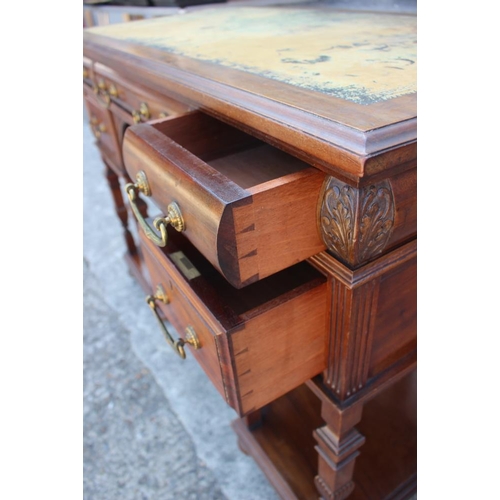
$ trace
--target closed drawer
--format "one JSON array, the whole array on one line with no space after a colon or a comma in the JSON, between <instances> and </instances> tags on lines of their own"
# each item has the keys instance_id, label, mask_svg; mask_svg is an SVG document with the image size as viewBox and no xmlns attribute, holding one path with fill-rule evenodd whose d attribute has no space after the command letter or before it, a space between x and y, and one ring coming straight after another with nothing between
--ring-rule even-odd
<instances>
[{"instance_id":1,"label":"closed drawer","mask_svg":"<svg viewBox=\"0 0 500 500\"><path fill-rule=\"evenodd\" d=\"M88 114L89 124L99 146L102 155L107 162L117 171L121 171L122 160L121 159L121 149L117 137L113 121L110 112L102 107L95 99L91 92L84 88L84 98Z\"/></svg>"},{"instance_id":2,"label":"closed drawer","mask_svg":"<svg viewBox=\"0 0 500 500\"><path fill-rule=\"evenodd\" d=\"M129 123L137 123L186 113L189 109L187 105L168 97L135 85L128 80L123 79L119 74L108 68L96 62L95 69L95 77L98 88L100 92L106 94L111 102L115 104L128 113L129 117Z\"/></svg>"},{"instance_id":3,"label":"closed drawer","mask_svg":"<svg viewBox=\"0 0 500 500\"><path fill-rule=\"evenodd\" d=\"M169 228L170 238L167 247L160 249L149 241L141 231L141 245L153 288L162 287L170 302L165 304L159 300L155 302L183 338L188 327L195 331L200 344L198 350L186 345L186 356L194 356L229 405L242 415L261 407L323 371L326 365L327 309L326 278L311 266L304 262L240 290L232 288L199 252L180 234Z\"/></svg>"},{"instance_id":4,"label":"closed drawer","mask_svg":"<svg viewBox=\"0 0 500 500\"><path fill-rule=\"evenodd\" d=\"M123 157L126 170L133 180L141 171L150 188L144 191L166 215L169 211L169 206L173 201L178 205L184 222L183 233L224 276L234 287L241 288L303 260L325 249L317 227L317 209L319 194L325 177L322 172L283 152L209 116L197 112L173 119L130 127L126 131L123 148Z\"/></svg>"},{"instance_id":5,"label":"closed drawer","mask_svg":"<svg viewBox=\"0 0 500 500\"><path fill-rule=\"evenodd\" d=\"M91 60L85 57L83 59L83 79L84 85L86 85L90 88L94 87L93 86L93 71L92 64Z\"/></svg>"}]
</instances>

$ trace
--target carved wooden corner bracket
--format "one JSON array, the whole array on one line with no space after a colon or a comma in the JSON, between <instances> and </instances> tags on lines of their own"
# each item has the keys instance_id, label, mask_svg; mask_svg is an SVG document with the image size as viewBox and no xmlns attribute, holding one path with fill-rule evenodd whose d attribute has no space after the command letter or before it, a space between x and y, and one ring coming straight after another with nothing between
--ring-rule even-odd
<instances>
[{"instance_id":1,"label":"carved wooden corner bracket","mask_svg":"<svg viewBox=\"0 0 500 500\"><path fill-rule=\"evenodd\" d=\"M329 250L343 261L352 265L357 265L367 261L383 252L391 236L395 218L394 197L390 182L385 180L359 188L353 187L333 177L327 177L324 187L319 217L322 237Z\"/></svg>"}]
</instances>

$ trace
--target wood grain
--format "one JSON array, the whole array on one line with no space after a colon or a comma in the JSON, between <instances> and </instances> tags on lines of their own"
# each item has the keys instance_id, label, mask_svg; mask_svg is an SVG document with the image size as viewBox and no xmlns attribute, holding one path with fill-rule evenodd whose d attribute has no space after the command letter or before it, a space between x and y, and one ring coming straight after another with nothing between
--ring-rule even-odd
<instances>
[{"instance_id":1,"label":"wood grain","mask_svg":"<svg viewBox=\"0 0 500 500\"><path fill-rule=\"evenodd\" d=\"M212 46L201 46L199 55L133 40L133 24L124 39L113 38L114 27L84 33L84 93L89 111L105 124L106 131L97 143L108 169L108 180L124 230L131 269L149 289L162 282L173 300L160 308L183 337L185 326L193 325L204 345L198 352L186 347L188 355L196 358L227 402L241 415L249 415L250 431L241 421L235 426L243 448L254 456L282 497L297 499L338 498L350 498L365 500L404 498L415 492L414 385L406 375L416 365L416 95L396 89L402 80L394 79L387 99L378 97L362 104L358 99L374 96L381 79L361 95L349 95L349 84L328 95L324 87L306 88L296 77L316 68L320 79L330 71L310 51L329 48L345 66L355 62L349 50L363 56L367 46L323 47L324 36L300 48L306 56L294 59L289 53L272 53L281 60L267 75L256 66L270 63L265 57L249 70L234 65L232 47L220 46L220 61L200 53L214 50ZM153 199L163 213L172 199L179 202L187 223L186 237L169 228L169 246L162 251L144 239L135 254L119 194L117 174L126 181L145 168L153 189ZM353 193L352 226L344 219L346 251L335 241L341 230L325 231L320 218L326 173L330 188ZM91 90L102 77L106 86L115 85L118 94L105 109ZM188 280L170 256L180 250L199 271L201 276ZM134 127L132 113L145 101L155 122ZM326 210L330 226L344 207L337 196ZM415 66L408 60L406 69L390 68L385 76L413 72ZM374 45L373 58L380 63L390 53ZM292 73L292 79L276 77L278 66ZM143 252L152 276L146 278L142 256ZM392 16L395 33L404 18ZM156 20L164 37L169 37L162 20ZM352 79L354 73L342 71L342 78ZM249 25L237 19L243 33ZM124 142L127 170L121 157ZM140 201L140 210L146 215L146 204ZM163 111L169 118L157 121ZM360 69L370 72L378 65ZM364 15L373 22L378 16ZM227 35L221 31L213 40Z\"/></svg>"},{"instance_id":2,"label":"wood grain","mask_svg":"<svg viewBox=\"0 0 500 500\"><path fill-rule=\"evenodd\" d=\"M170 298L170 304L157 304L182 337L186 327L193 326L203 346L198 350L187 349L198 361L214 385L229 404L241 415L254 411L321 372L326 366L326 283L324 278L310 266L303 263L241 290L232 289L233 301L224 302L225 290L218 286L220 278L214 270L207 269L208 263L179 233L164 251L153 245L141 232L141 244L146 264L150 272L153 291L160 283ZM188 279L174 263L171 256L179 250L179 246L190 262L202 275ZM204 300L210 294L212 299Z\"/></svg>"},{"instance_id":3,"label":"wood grain","mask_svg":"<svg viewBox=\"0 0 500 500\"><path fill-rule=\"evenodd\" d=\"M238 379L241 407L241 412L245 414L261 407L299 385L305 380L316 375L326 363L326 339L325 332L326 314L325 299L326 283L286 301L247 321L243 329L238 329L233 333L229 332L235 368Z\"/></svg>"},{"instance_id":4,"label":"wood grain","mask_svg":"<svg viewBox=\"0 0 500 500\"><path fill-rule=\"evenodd\" d=\"M179 205L185 222L185 235L227 279L233 286L240 288L306 259L324 249L316 224L316 207L324 175L296 159L259 142L255 139L206 115L193 113L152 125L145 124L127 129L123 150L126 168L132 179L141 170L146 173L151 189L151 197L165 215L168 210L168 204L174 201ZM244 176L244 185L251 184L248 190L238 184ZM256 156L252 154L257 148L259 152ZM214 167L221 167L222 173Z\"/></svg>"},{"instance_id":5,"label":"wood grain","mask_svg":"<svg viewBox=\"0 0 500 500\"><path fill-rule=\"evenodd\" d=\"M355 419L356 426L365 439L356 460L353 476L355 487L348 499L355 500L399 500L412 498L416 490L416 372L412 372L364 405L362 421ZM242 446L254 459L282 498L286 500L318 500L318 492L313 485L318 468L318 456L314 451L315 440L312 433L323 425L321 417L321 399L310 392L305 386L301 386L276 400L262 410L261 425L249 429L242 420L236 420L232 425ZM322 398L329 398L324 392Z\"/></svg>"}]
</instances>

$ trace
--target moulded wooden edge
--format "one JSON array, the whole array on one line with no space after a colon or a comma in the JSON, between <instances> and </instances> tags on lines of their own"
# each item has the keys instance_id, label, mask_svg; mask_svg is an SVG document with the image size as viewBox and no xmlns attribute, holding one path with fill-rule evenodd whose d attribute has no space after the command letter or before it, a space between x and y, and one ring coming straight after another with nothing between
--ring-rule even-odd
<instances>
[{"instance_id":1,"label":"moulded wooden edge","mask_svg":"<svg viewBox=\"0 0 500 500\"><path fill-rule=\"evenodd\" d=\"M386 273L397 266L417 256L417 238L396 248L373 261L366 264L356 269L351 269L327 252L322 252L309 258L308 262L325 274L334 277L340 281L345 285L353 288Z\"/></svg>"},{"instance_id":2,"label":"moulded wooden edge","mask_svg":"<svg viewBox=\"0 0 500 500\"><path fill-rule=\"evenodd\" d=\"M189 105L195 105L207 112L232 123L241 124L254 131L254 136L266 129L266 136L279 142L280 147L308 161L295 145L300 133L302 149L317 167L331 173L339 170L354 178L366 175L365 164L368 158L415 141L417 136L417 119L413 117L364 131L321 116L309 110L305 110L214 79L201 74L207 69L196 72L195 68L208 66L198 61L182 58L155 49L142 47L86 32L84 36L84 55L119 72L138 84L144 84L144 75L148 75L147 85L158 92L171 92ZM180 58L193 68L188 71L178 62ZM343 107L349 107L353 104L344 102ZM206 74L215 75L213 69Z\"/></svg>"},{"instance_id":3,"label":"moulded wooden edge","mask_svg":"<svg viewBox=\"0 0 500 500\"><path fill-rule=\"evenodd\" d=\"M329 397L339 409L345 410L349 407L359 403L368 401L390 387L411 372L417 367L417 350L412 351L382 372L368 380L367 384L353 395L347 399L341 402L335 397L334 393L323 384L321 376L314 377L305 383L318 397Z\"/></svg>"}]
</instances>

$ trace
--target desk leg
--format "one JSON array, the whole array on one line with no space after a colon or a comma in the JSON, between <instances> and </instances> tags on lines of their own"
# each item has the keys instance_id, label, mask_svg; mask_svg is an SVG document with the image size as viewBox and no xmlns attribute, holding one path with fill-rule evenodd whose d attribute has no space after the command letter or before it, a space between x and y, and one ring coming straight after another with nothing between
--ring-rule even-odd
<instances>
[{"instance_id":1,"label":"desk leg","mask_svg":"<svg viewBox=\"0 0 500 500\"><path fill-rule=\"evenodd\" d=\"M105 162L105 172L108 183L114 202L115 211L122 224L123 232L127 250L124 256L132 276L137 280L145 292L149 294L151 292L151 288L147 274L146 274L140 247L136 244L133 236L129 228L128 208L124 201L121 189L120 179L116 172ZM137 204L142 215L147 218L147 204L139 198ZM131 182L128 177L124 175L124 182Z\"/></svg>"},{"instance_id":2,"label":"desk leg","mask_svg":"<svg viewBox=\"0 0 500 500\"><path fill-rule=\"evenodd\" d=\"M323 500L342 500L348 497L354 490L353 476L356 457L360 454L358 450L364 443L366 439L353 427L361 420L362 404L355 405L343 411L339 410L331 401L324 399L322 404L321 414L327 425L314 430L314 436L317 442L316 450L318 454L318 474L315 478L315 485Z\"/></svg>"},{"instance_id":3,"label":"desk leg","mask_svg":"<svg viewBox=\"0 0 500 500\"><path fill-rule=\"evenodd\" d=\"M105 172L107 181L112 194L115 210L122 225L124 237L127 247L128 254L134 257L137 253L137 248L135 244L134 239L128 227L128 212L122 194L118 175L114 171L114 170L105 163Z\"/></svg>"}]
</instances>

